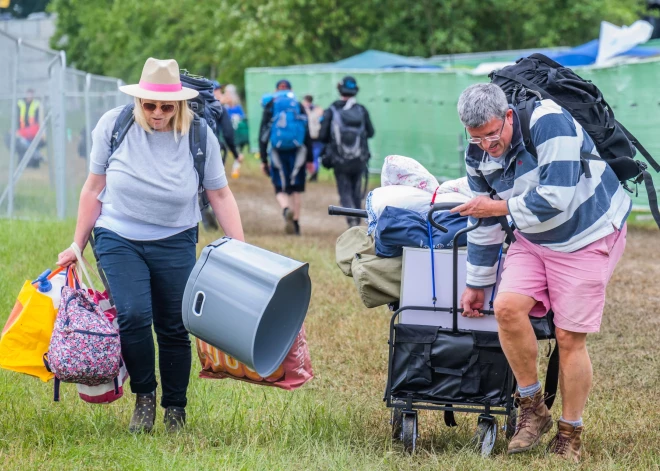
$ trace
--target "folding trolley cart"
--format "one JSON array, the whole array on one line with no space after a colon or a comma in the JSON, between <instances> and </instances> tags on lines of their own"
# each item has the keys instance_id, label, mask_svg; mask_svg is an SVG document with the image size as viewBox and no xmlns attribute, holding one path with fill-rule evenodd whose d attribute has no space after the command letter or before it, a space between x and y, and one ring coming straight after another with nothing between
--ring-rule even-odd
<instances>
[{"instance_id":1,"label":"folding trolley cart","mask_svg":"<svg viewBox=\"0 0 660 471\"><path fill-rule=\"evenodd\" d=\"M498 415L504 416L506 437L510 438L514 434L517 415L513 397L516 386L515 379L501 347L497 332L459 329L458 282L459 237L481 226L481 220L459 231L453 237L453 262L452 271L453 289L451 306L390 306L394 312L390 322L388 366L388 373L384 401L391 410L392 439L403 441L404 451L412 453L415 449L418 436L418 409L444 411L444 423L450 427L456 426L454 412L477 413L479 417L474 440L483 455L488 456L493 449L498 433ZM401 323L400 315L406 311L426 311L451 314L452 328ZM546 404L551 408L556 390L558 373L558 352L556 347L550 356L545 390L547 394ZM538 340L554 339L554 327L551 313L542 318L530 318ZM435 222L432 216L436 212L452 209L456 204L439 203L432 206L428 213L429 222L437 229L446 233L447 229ZM328 214L367 218L367 211L330 206ZM482 313L487 316L493 316L492 304ZM435 266L432 270L442 270L448 268Z\"/></svg>"}]
</instances>

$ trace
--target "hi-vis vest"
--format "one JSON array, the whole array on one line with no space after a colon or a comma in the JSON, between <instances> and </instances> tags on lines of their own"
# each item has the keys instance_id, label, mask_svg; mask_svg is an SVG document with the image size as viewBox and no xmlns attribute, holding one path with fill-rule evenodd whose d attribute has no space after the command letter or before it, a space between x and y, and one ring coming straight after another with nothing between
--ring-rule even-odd
<instances>
[{"instance_id":1,"label":"hi-vis vest","mask_svg":"<svg viewBox=\"0 0 660 471\"><path fill-rule=\"evenodd\" d=\"M28 106L25 100L21 99L17 103L19 110L19 129L23 129L32 125L37 124L37 114L40 107L40 101L35 99L32 100Z\"/></svg>"}]
</instances>

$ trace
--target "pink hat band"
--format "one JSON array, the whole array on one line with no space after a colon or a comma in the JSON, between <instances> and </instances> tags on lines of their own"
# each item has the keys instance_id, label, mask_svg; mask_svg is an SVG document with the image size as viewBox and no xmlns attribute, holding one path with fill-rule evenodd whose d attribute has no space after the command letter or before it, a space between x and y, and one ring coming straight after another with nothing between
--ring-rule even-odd
<instances>
[{"instance_id":1,"label":"pink hat band","mask_svg":"<svg viewBox=\"0 0 660 471\"><path fill-rule=\"evenodd\" d=\"M177 92L182 90L182 83L168 84L159 84L148 82L140 79L139 83L139 87L145 90L156 92Z\"/></svg>"}]
</instances>

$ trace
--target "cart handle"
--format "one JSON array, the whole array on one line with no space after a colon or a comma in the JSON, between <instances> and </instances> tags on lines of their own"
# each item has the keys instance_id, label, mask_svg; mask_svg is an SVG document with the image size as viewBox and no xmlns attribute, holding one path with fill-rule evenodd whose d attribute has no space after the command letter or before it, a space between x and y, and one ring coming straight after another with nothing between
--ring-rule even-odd
<instances>
[{"instance_id":1,"label":"cart handle","mask_svg":"<svg viewBox=\"0 0 660 471\"><path fill-rule=\"evenodd\" d=\"M366 210L342 207L331 205L328 208L328 214L331 216L340 216L355 217L367 219L368 218L368 214Z\"/></svg>"},{"instance_id":2,"label":"cart handle","mask_svg":"<svg viewBox=\"0 0 660 471\"><path fill-rule=\"evenodd\" d=\"M432 216L435 212L444 211L450 210L460 205L462 203L435 203L430 209L427 216L429 221L432 226L444 233L446 233L449 231L445 227L435 222Z\"/></svg>"}]
</instances>

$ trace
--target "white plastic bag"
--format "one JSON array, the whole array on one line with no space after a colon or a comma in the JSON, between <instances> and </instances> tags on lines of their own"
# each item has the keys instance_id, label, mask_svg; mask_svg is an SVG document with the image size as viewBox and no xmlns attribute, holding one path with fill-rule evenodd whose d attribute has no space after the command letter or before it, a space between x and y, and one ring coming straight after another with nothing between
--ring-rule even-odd
<instances>
[{"instance_id":1,"label":"white plastic bag","mask_svg":"<svg viewBox=\"0 0 660 471\"><path fill-rule=\"evenodd\" d=\"M125 365L122 360L119 374L114 381L95 386L89 386L77 383L76 384L77 391L81 399L88 403L103 404L114 402L123 396L123 385L129 376Z\"/></svg>"},{"instance_id":2,"label":"white plastic bag","mask_svg":"<svg viewBox=\"0 0 660 471\"><path fill-rule=\"evenodd\" d=\"M415 211L419 213L426 213L429 209L434 196L430 193L413 187L402 185L392 185L374 189L367 195L366 208L368 215L368 234L372 234L376 227L378 219L386 207L390 206ZM457 192L450 192L443 194L436 194L435 203L463 203L469 200L469 197Z\"/></svg>"},{"instance_id":3,"label":"white plastic bag","mask_svg":"<svg viewBox=\"0 0 660 471\"><path fill-rule=\"evenodd\" d=\"M466 177L463 177L458 179L453 180L449 180L441 184L438 190L438 194L453 193L459 193L469 198L473 196Z\"/></svg>"},{"instance_id":4,"label":"white plastic bag","mask_svg":"<svg viewBox=\"0 0 660 471\"><path fill-rule=\"evenodd\" d=\"M396 155L390 155L385 158L381 173L381 187L400 185L416 188L427 192L433 194L440 184L435 177L430 173L418 162L412 158Z\"/></svg>"}]
</instances>

